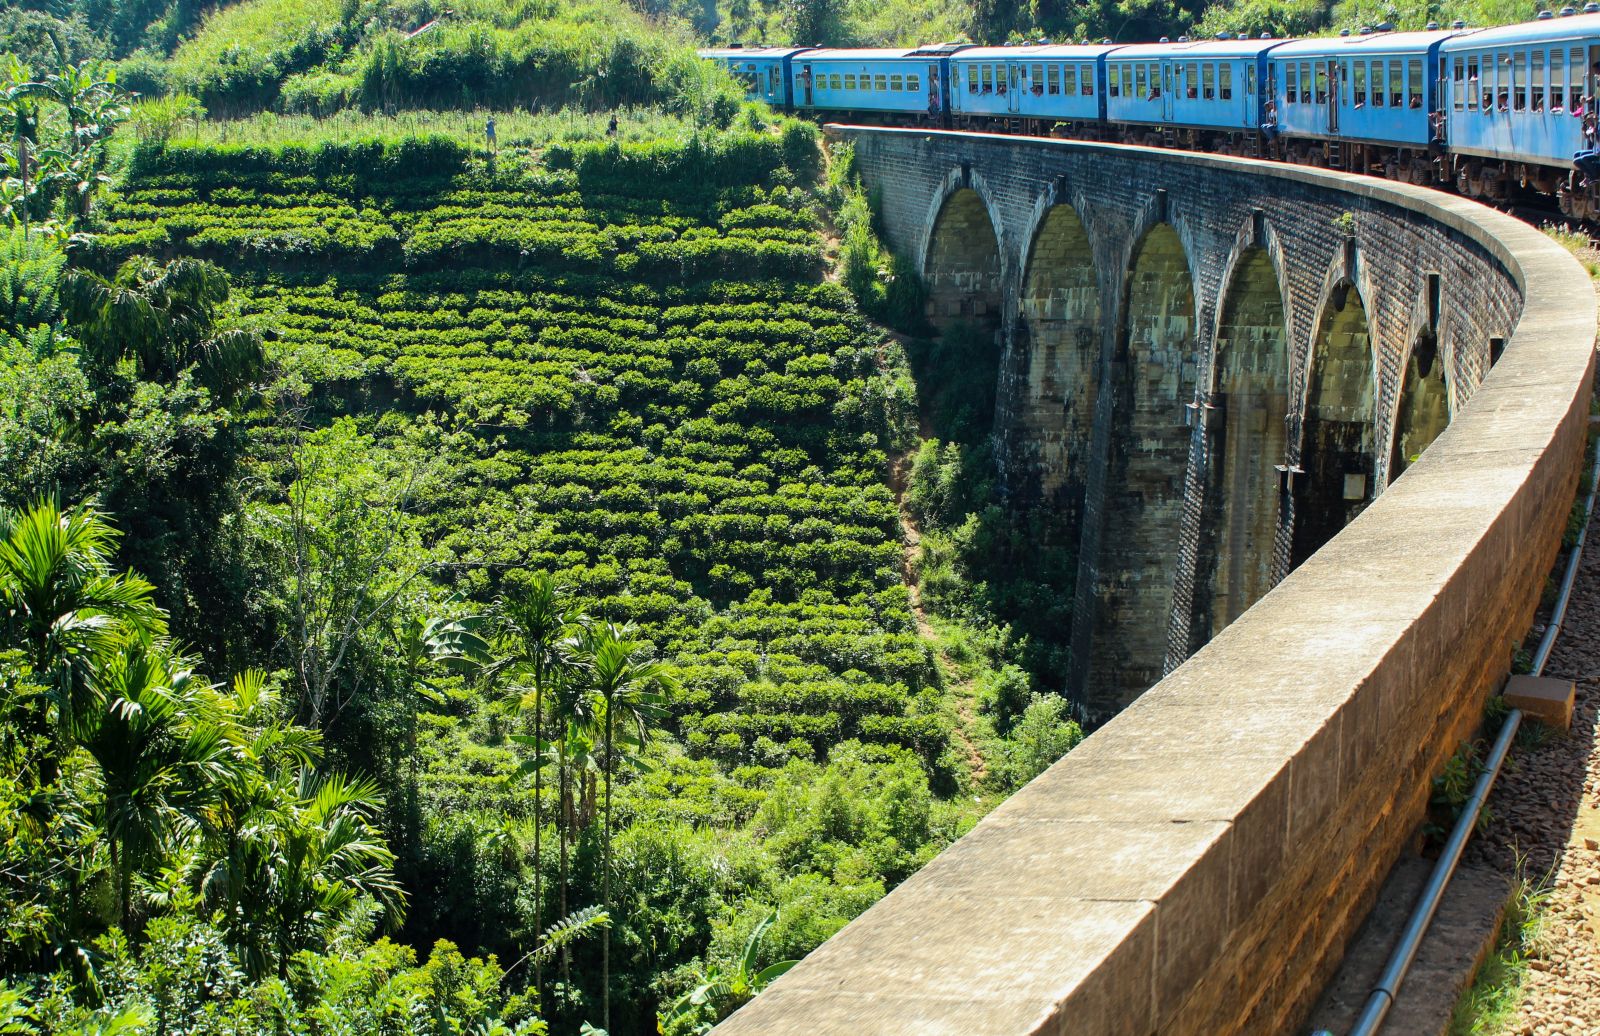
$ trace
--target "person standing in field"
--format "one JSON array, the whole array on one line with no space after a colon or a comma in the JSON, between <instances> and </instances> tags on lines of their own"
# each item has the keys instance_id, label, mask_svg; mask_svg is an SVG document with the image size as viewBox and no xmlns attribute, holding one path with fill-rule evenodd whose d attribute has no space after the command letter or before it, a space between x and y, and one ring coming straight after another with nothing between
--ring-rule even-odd
<instances>
[{"instance_id":1,"label":"person standing in field","mask_svg":"<svg viewBox=\"0 0 1600 1036\"><path fill-rule=\"evenodd\" d=\"M496 123L494 117L491 113L487 119L485 126L486 139L488 150L492 153L497 153Z\"/></svg>"}]
</instances>

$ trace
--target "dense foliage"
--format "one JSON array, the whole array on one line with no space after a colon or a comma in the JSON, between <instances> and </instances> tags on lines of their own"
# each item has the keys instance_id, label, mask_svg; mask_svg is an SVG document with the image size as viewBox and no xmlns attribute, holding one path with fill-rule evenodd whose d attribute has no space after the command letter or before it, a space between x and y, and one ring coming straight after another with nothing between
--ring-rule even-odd
<instances>
[{"instance_id":1,"label":"dense foliage","mask_svg":"<svg viewBox=\"0 0 1600 1036\"><path fill-rule=\"evenodd\" d=\"M309 817L324 781L349 790L376 861L342 915L304 900L244 899L262 864L246 854L231 882L198 881L210 828L182 814L109 869L110 900L78 939L96 955L96 985L36 954L9 967L22 1018L77 1010L188 1018L184 1032L275 1019L438 1011L568 1031L608 1017L614 1031L701 1030L906 877L999 794L1041 770L1078 736L1057 705L1031 706L1028 677L990 668L1016 653L997 643L955 673L918 633L909 604L887 454L913 445L917 399L911 375L823 270L815 131L762 123L737 130L668 140L630 123L617 140L547 139L529 122L493 157L461 142L472 122L438 119L439 135L328 135L307 145L278 141L268 121L233 144L150 135L133 151L115 203L75 213L68 268L61 238L12 232L7 258L9 361L0 390L0 448L18 460L0 479L0 497L22 506L43 485L114 507L128 529L114 556L156 574L164 635L204 656L174 655L167 668L271 669L216 700L269 701L250 715L316 747L296 773L274 763L272 816ZM252 909L277 910L294 941L241 934ZM951 691L977 697L982 716L959 721ZM213 719L199 711L173 728L174 745ZM367 941L386 913L402 946ZM560 622L535 622L540 597L559 600ZM173 988L223 990L197 1001Z\"/></svg>"}]
</instances>

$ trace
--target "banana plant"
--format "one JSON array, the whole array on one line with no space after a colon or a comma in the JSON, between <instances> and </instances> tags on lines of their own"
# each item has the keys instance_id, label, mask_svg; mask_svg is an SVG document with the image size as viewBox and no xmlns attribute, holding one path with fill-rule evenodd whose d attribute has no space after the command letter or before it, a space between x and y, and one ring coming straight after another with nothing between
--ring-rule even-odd
<instances>
[{"instance_id":1,"label":"banana plant","mask_svg":"<svg viewBox=\"0 0 1600 1036\"><path fill-rule=\"evenodd\" d=\"M780 914L774 909L759 923L746 941L738 961L729 969L713 963L705 973L700 983L672 1003L659 1018L662 1032L702 1036L734 1009L752 999L772 982L797 964L798 960L785 960L757 970L756 965L761 943Z\"/></svg>"}]
</instances>

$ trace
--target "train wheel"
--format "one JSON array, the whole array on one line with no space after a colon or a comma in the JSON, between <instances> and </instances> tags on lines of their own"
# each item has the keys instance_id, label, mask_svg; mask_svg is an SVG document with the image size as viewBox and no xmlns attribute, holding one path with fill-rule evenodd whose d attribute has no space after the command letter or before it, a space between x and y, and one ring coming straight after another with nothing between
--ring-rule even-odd
<instances>
[{"instance_id":1,"label":"train wheel","mask_svg":"<svg viewBox=\"0 0 1600 1036\"><path fill-rule=\"evenodd\" d=\"M1574 202L1570 185L1563 182L1556 191L1556 197L1559 210L1564 217L1574 218Z\"/></svg>"}]
</instances>

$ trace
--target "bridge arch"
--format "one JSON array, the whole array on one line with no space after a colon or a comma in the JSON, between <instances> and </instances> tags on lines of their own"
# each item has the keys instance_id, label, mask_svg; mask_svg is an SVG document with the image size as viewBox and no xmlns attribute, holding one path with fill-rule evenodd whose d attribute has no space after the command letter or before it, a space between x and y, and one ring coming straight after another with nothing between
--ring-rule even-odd
<instances>
[{"instance_id":1,"label":"bridge arch","mask_svg":"<svg viewBox=\"0 0 1600 1036\"><path fill-rule=\"evenodd\" d=\"M1297 474L1293 484L1294 523L1291 536L1290 565L1296 568L1367 507L1376 494L1376 355L1364 297L1352 276L1339 275L1324 294L1309 352Z\"/></svg>"},{"instance_id":2,"label":"bridge arch","mask_svg":"<svg viewBox=\"0 0 1600 1036\"><path fill-rule=\"evenodd\" d=\"M1018 317L1014 331L1024 385L1021 419L1024 432L1036 451L1040 488L1045 497L1064 496L1063 504L1073 512L1081 511L1100 378L1101 316L1100 283L1090 236L1077 208L1066 200L1056 200L1052 193L1031 235L1018 300Z\"/></svg>"},{"instance_id":3,"label":"bridge arch","mask_svg":"<svg viewBox=\"0 0 1600 1036\"><path fill-rule=\"evenodd\" d=\"M1264 236L1236 250L1217 312L1212 370L1211 413L1206 422L1209 443L1208 501L1201 556L1212 559L1209 632L1220 631L1271 588L1276 575L1275 555L1280 515L1280 467L1285 464L1288 450L1289 358L1287 323L1279 261Z\"/></svg>"},{"instance_id":4,"label":"bridge arch","mask_svg":"<svg viewBox=\"0 0 1600 1036\"><path fill-rule=\"evenodd\" d=\"M1174 597L1175 562L1173 547L1179 537L1192 432L1187 416L1195 399L1199 359L1196 295L1188 253L1178 227L1165 220L1151 223L1132 247L1122 288L1121 313L1109 383L1113 395L1111 442L1126 444L1108 457L1104 494L1104 523L1108 533L1100 547L1098 594L1088 678L1098 697L1128 702L1163 676Z\"/></svg>"},{"instance_id":5,"label":"bridge arch","mask_svg":"<svg viewBox=\"0 0 1600 1036\"><path fill-rule=\"evenodd\" d=\"M1448 425L1451 417L1451 384L1447 376L1448 358L1442 346L1438 328L1425 321L1415 333L1402 370L1402 377L1393 424L1388 479L1392 485Z\"/></svg>"},{"instance_id":6,"label":"bridge arch","mask_svg":"<svg viewBox=\"0 0 1600 1036\"><path fill-rule=\"evenodd\" d=\"M1003 308L1006 264L1001 238L1003 229L980 176L957 168L947 177L930 210L928 236L921 249L921 270L927 290L927 318L933 327L942 332L958 324L971 324L991 334L999 330Z\"/></svg>"}]
</instances>

